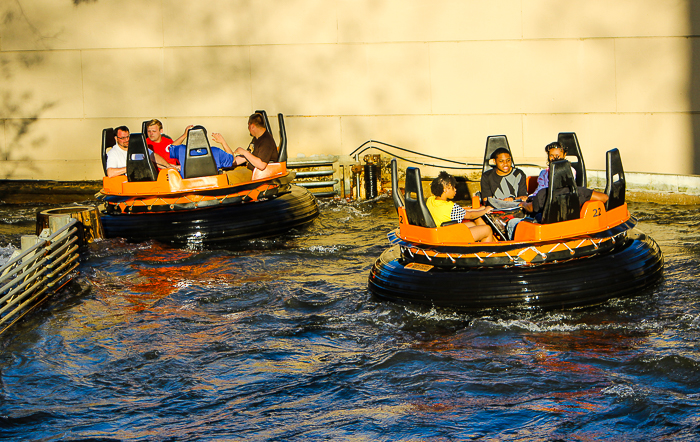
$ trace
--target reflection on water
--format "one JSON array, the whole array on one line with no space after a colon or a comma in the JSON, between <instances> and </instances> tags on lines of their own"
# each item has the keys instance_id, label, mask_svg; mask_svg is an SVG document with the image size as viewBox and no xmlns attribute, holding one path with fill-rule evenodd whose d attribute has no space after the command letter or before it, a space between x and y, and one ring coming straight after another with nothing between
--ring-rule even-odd
<instances>
[{"instance_id":1,"label":"reflection on water","mask_svg":"<svg viewBox=\"0 0 700 442\"><path fill-rule=\"evenodd\" d=\"M700 429L700 355L697 344L700 331L700 208L631 204L643 230L657 240L665 254L665 278L657 288L634 298L612 300L602 306L567 311L487 312L479 316L377 301L367 291L367 276L374 260L388 244L385 233L397 224L390 200L360 203L321 202L321 217L310 228L281 239L252 241L235 250L195 251L172 249L154 243L132 244L113 239L93 244L84 255L80 276L67 292L0 341L0 437L39 440L106 438L117 440L478 440L695 440ZM35 208L0 207L0 248L17 241L19 233L32 233Z\"/></svg>"}]
</instances>

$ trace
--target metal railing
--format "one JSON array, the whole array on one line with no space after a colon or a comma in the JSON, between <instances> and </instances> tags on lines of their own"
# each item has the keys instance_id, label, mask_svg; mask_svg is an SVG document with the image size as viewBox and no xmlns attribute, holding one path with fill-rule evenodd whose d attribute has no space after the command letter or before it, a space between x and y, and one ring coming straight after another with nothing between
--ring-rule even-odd
<instances>
[{"instance_id":1,"label":"metal railing","mask_svg":"<svg viewBox=\"0 0 700 442\"><path fill-rule=\"evenodd\" d=\"M71 273L78 265L79 250L78 226L79 222L71 218L64 226L59 228L47 238L37 238L36 243L13 258L0 268L0 328L0 334L4 333L9 327L29 312L38 306L72 279Z\"/></svg>"},{"instance_id":2,"label":"metal railing","mask_svg":"<svg viewBox=\"0 0 700 442\"><path fill-rule=\"evenodd\" d=\"M406 162L423 166L462 170L478 170L483 168L483 163L474 163L462 162L439 157L415 151L380 141L376 140L368 140L355 149L349 155L359 162L360 155L367 150L372 149L380 151ZM436 164L426 163L403 157L389 151L381 147L374 145L377 144L393 149L419 156L436 160L447 163L456 164L460 166L452 166L441 164ZM542 167L535 164L516 164L520 166Z\"/></svg>"}]
</instances>

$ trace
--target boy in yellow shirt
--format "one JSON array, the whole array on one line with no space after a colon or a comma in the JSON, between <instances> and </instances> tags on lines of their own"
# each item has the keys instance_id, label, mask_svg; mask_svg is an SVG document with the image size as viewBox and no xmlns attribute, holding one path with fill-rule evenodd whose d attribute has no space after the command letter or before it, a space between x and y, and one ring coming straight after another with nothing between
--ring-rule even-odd
<instances>
[{"instance_id":1,"label":"boy in yellow shirt","mask_svg":"<svg viewBox=\"0 0 700 442\"><path fill-rule=\"evenodd\" d=\"M453 202L447 200L454 198L456 191L456 182L455 178L443 170L431 184L431 191L433 194L427 199L426 204L431 214L436 225L440 226L445 222L451 221L464 222L469 228L475 240L479 242L494 242L493 233L490 226L486 225L484 221L480 218L483 215L491 212L494 208L484 206L478 209L465 209Z\"/></svg>"}]
</instances>

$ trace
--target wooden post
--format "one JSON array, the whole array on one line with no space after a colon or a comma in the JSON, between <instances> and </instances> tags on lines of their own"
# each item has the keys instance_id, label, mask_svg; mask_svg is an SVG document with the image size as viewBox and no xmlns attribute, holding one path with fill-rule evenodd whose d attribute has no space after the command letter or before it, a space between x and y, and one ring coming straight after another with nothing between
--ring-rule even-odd
<instances>
[{"instance_id":1,"label":"wooden post","mask_svg":"<svg viewBox=\"0 0 700 442\"><path fill-rule=\"evenodd\" d=\"M52 228L61 227L56 224L62 221L55 220L52 227L50 220L52 217L61 218L66 217L73 218L79 221L83 227L81 240L85 243L93 242L96 239L104 238L104 233L101 222L98 208L91 206L66 206L42 211L37 214L36 232L38 236L46 228ZM62 225L66 225L64 220Z\"/></svg>"}]
</instances>

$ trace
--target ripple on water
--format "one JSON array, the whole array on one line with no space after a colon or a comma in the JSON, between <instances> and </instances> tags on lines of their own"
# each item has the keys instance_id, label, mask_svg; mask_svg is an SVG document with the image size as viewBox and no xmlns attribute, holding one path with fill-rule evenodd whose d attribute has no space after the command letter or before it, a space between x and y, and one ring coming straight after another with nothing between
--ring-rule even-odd
<instances>
[{"instance_id":1,"label":"ripple on water","mask_svg":"<svg viewBox=\"0 0 700 442\"><path fill-rule=\"evenodd\" d=\"M635 203L642 229L658 240L666 257L665 278L659 286L636 297L611 300L600 306L561 311L485 311L478 314L382 302L367 292L367 275L375 258L388 246L386 232L396 227L396 213L389 198L363 204L321 201L321 217L308 230L296 231L281 239L249 241L224 251L178 250L150 242L134 244L112 239L91 244L81 266L81 275L69 292L17 326L17 335L3 340L0 356L0 437L44 440L102 438L121 440L450 440L693 439L696 435L700 385L696 342L700 336L700 306L698 209Z\"/></svg>"}]
</instances>

